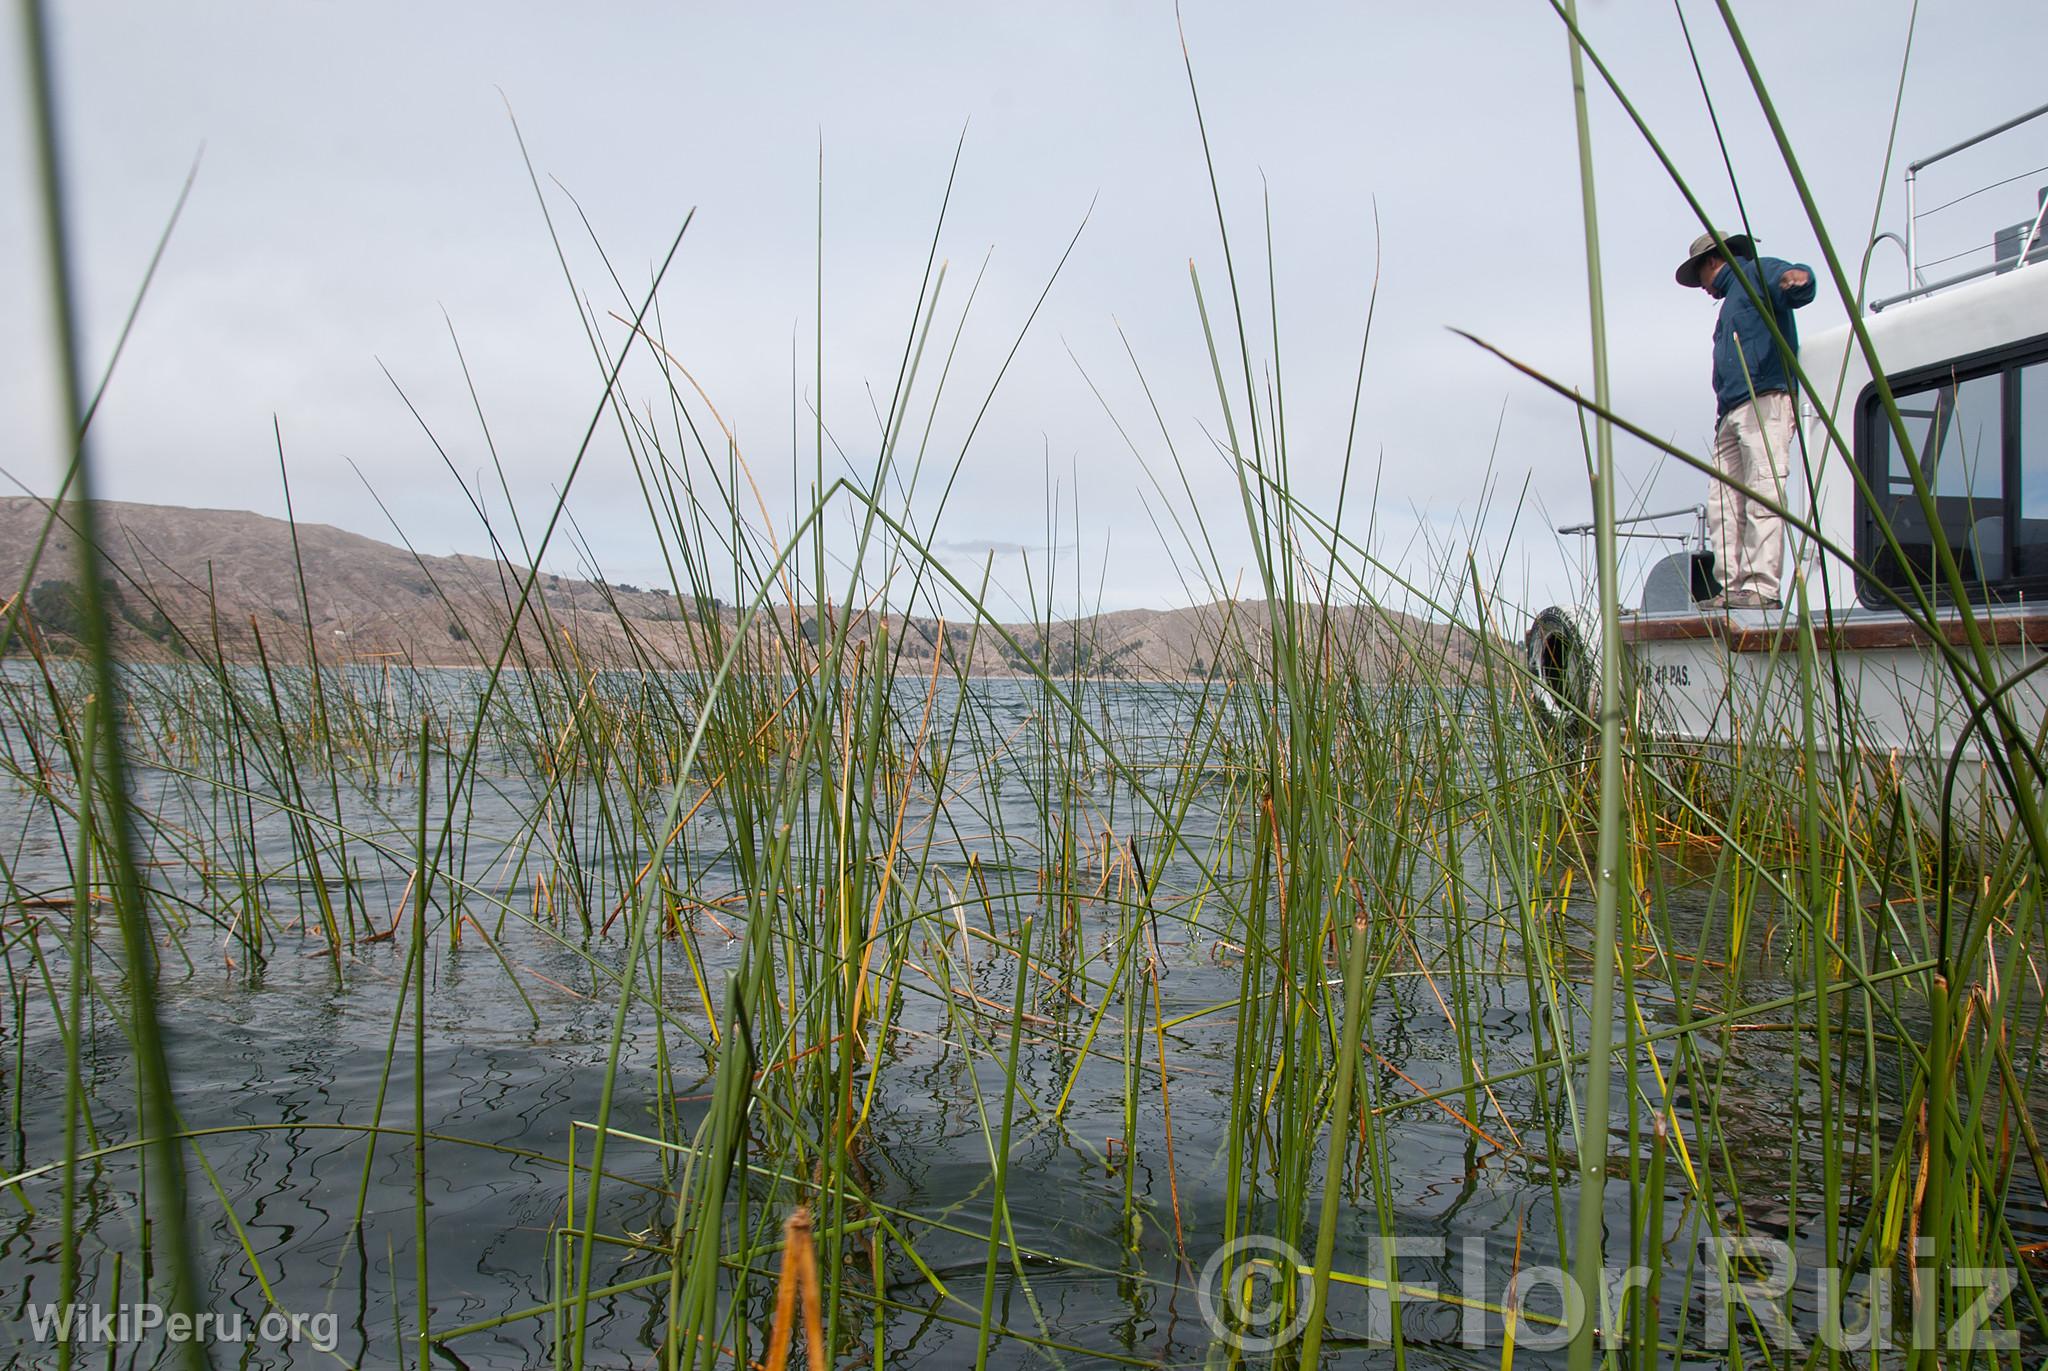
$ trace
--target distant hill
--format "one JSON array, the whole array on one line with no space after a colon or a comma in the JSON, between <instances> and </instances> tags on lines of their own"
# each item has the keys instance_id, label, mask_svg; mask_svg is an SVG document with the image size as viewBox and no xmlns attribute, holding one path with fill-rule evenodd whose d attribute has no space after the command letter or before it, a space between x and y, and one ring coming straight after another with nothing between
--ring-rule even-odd
<instances>
[{"instance_id":1,"label":"distant hill","mask_svg":"<svg viewBox=\"0 0 2048 1371\"><path fill-rule=\"evenodd\" d=\"M496 658L525 569L470 556L427 556L326 525L299 523L295 560L291 525L256 513L102 501L101 536L117 571L109 582L122 652L141 661L219 654L235 660L305 661L310 617L312 646L324 663L380 658L424 665L476 665ZM1119 611L1051 625L1008 625L1014 648L986 626L893 618L890 635L907 671L929 670L934 651L969 660L973 674L1014 675L1045 655L1057 673L1158 680L1205 673L1215 665L1226 629L1233 647L1226 661L1263 658L1271 613L1263 600L1172 609ZM669 592L543 574L522 626L520 645L528 655L571 649L586 665L697 665L709 614L728 630L735 621L730 606L681 603ZM1366 606L1332 609L1323 637L1334 661L1348 660L1373 677L1444 663L1454 671L1470 661L1474 646L1462 630ZM28 596L36 629L59 651L75 645L77 621L77 534L60 524L53 528ZM0 598L17 590L49 513L41 500L0 497ZM782 605L775 612L810 637L819 632L815 609ZM863 614L850 630L855 639L873 634L880 620Z\"/></svg>"}]
</instances>

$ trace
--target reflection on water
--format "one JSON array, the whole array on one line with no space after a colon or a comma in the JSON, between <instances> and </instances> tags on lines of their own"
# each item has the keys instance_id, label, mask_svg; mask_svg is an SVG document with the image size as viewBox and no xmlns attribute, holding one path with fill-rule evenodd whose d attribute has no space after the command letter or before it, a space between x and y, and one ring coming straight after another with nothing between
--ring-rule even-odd
<instances>
[{"instance_id":1,"label":"reflection on water","mask_svg":"<svg viewBox=\"0 0 2048 1371\"><path fill-rule=\"evenodd\" d=\"M336 1315L340 1359L390 1366L413 1329L415 1290L410 1009L400 1021L417 797L399 755L379 775L334 782L348 825L361 839L349 917L397 934L347 949L337 974L304 883L273 879L262 894L283 935L260 961L205 913L246 885L236 863L281 873L295 864L294 829L275 814L255 821L265 849L193 860L223 798L170 765L139 774L134 789L161 821L146 839L160 901L197 915L163 961L163 1000L181 1114L195 1135L191 1190L205 1236L207 1303L256 1321L268 1307ZM536 853L607 842L596 795L536 843L534 774L510 748L493 758L459 819L468 837L442 864L457 880L434 888L424 1037L428 1286L435 1329L481 1324L548 1303L562 1287L572 1125L597 1117L621 950L604 928L631 873L615 857L589 864L585 889L549 891L554 918L535 920ZM1226 928L1170 912L1155 928L1169 1091L1162 1096L1151 1019L1144 1020L1130 1117L1121 1012L1093 1019L1117 952L1115 909L1083 898L1055 959L1097 988L1070 995L1048 980L1027 1001L1040 1029L1021 1046L1009 1209L1028 1280L998 1263L997 1319L1088 1353L1199 1365L1213 1343L1172 1234L1185 1230L1195 1265L1223 1229L1235 1054L1240 963ZM1505 922L1475 934L1456 1016L1446 1010L1442 947L1420 944L1374 995L1363 1096L1379 1111L1387 1213L1347 1194L1336 1242L1339 1269L1364 1272L1382 1234L1444 1237L1449 1255L1409 1263L1403 1278L1457 1289L1483 1255L1494 1300L1511 1269L1557 1261L1558 1218L1575 1204L1576 1154L1563 1101L1529 1074L1417 1108L1400 1102L1461 1084L1461 1018L1491 1075L1529 1065L1540 1047L1520 946ZM1002 1035L1016 964L965 934L951 950L970 977L949 999L934 980L904 984L899 1028L867 1071L879 1071L860 1177L874 1204L917 1232L919 1256L955 1295L977 1304L992 1209L984 1115L1004 1089L1000 1060L959 1041L963 996L990 1007L980 1032ZM0 781L0 827L11 884L48 901L8 911L10 1170L62 1157L63 1049L57 1030L69 873L65 830L16 782ZM1045 757L1032 751L1034 695L1015 683L989 682L940 706L1009 746L985 786L959 788L928 858L933 892L1005 873L1026 889L1068 821L1049 805ZM1659 1056L1682 1116L1699 1071L1716 1072L1722 1147L1750 1197L1782 1192L1796 1166L1810 1196L1823 1176L1817 1141L1795 1105L1812 1074L1795 1069L1793 1034L1758 1031L1702 1043L1697 1063ZM710 1096L700 991L675 938L650 958L668 1021L643 1004L627 1021L612 1121L624 1133L687 1137ZM119 1149L81 1168L77 1223L83 1303L141 1299L137 1152ZM61 1244L54 1177L27 1184L0 1228L0 1362L44 1365L27 1313L57 1295ZM881 1330L889 1365L957 1367L973 1356L972 1308L935 1299L925 1273L896 1262ZM597 1232L662 1242L675 1217L675 1153L620 1138L609 1147ZM91 1134L104 1147L134 1139L136 1106L110 953L82 1052ZM1180 758L1195 708L1187 691L1099 687L1087 706L1136 763ZM666 1320L666 1281L596 1301L587 1337L591 1365L643 1365ZM449 1364L511 1368L550 1364L562 1329L545 1314L462 1335L439 1353ZM1157 823L1099 760L1078 789L1090 808L1072 828L1084 850L1106 825L1123 837ZM688 830L694 890L708 900L732 885L723 818L708 807ZM1457 1312L1441 1307L1408 1313L1409 1355L1465 1366ZM739 960L736 916L714 909L695 926L710 994ZM1229 822L1219 784L1200 789L1184 835L1188 852L1207 852ZM594 1254L593 1289L663 1270L654 1257L611 1243ZM215 1351L221 1365L328 1365L331 1359L304 1345ZM1331 1307L1339 1357L1374 1318L1363 1292L1340 1286ZM1696 930L1720 896L1699 884L1670 895L1674 930ZM1476 842L1457 871L1469 892L1501 898L1498 876ZM1673 1175L1665 1219L1678 1246L1695 1220ZM1201 876L1185 853L1161 881L1168 894L1199 889ZM2014 1192L2014 1228L2041 1232L2039 1194ZM1752 1002L1784 993L1761 958L1743 987ZM1613 1122L1619 1158L1648 1117L1620 1107ZM1015 1343L997 1346L996 1365L1042 1365L1046 1354ZM1048 1121L1089 1033L1092 1047L1057 1125ZM459 883L471 924L454 945L445 915ZM1627 1235L1630 1215L1621 1186L1611 1188L1610 1233ZM138 1365L169 1364L161 1339L131 1350ZM850 1339L861 1350L877 1335L864 1309ZM1170 1100L1174 1177L1160 1147ZM1426 873L1415 890L1440 900L1441 873ZM943 913L913 939L946 937ZM1125 1183L1139 1212L1131 1242Z\"/></svg>"}]
</instances>

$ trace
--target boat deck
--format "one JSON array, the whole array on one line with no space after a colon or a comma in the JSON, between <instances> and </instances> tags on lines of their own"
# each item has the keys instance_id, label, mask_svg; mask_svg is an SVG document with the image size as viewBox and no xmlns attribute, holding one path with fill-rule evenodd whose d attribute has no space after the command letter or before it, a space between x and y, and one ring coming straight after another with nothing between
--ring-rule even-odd
<instances>
[{"instance_id":1,"label":"boat deck","mask_svg":"<svg viewBox=\"0 0 2048 1371\"><path fill-rule=\"evenodd\" d=\"M1722 609L1701 611L1651 614L1625 614L1620 624L1620 641L1627 645L1718 638L1733 652L1760 653L1795 649L1798 626L1787 610ZM1816 614L1814 621L1821 648L1832 651L1872 651L1909 649L1927 642L1927 629L1898 612L1856 609L1830 617ZM1999 607L1982 610L1975 617L1986 645L2048 647L2048 608ZM1950 613L1936 622L1949 643L1960 645L1966 641L1962 619Z\"/></svg>"}]
</instances>

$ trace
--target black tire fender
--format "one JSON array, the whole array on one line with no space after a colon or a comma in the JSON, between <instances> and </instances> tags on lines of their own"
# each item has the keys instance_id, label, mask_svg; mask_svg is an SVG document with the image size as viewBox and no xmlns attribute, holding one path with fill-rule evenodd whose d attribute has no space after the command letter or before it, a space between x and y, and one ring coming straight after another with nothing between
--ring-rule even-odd
<instances>
[{"instance_id":1,"label":"black tire fender","mask_svg":"<svg viewBox=\"0 0 2048 1371\"><path fill-rule=\"evenodd\" d=\"M1538 612L1524 637L1524 666L1530 678L1537 717L1542 724L1562 736L1577 739L1590 730L1597 709L1600 655L1598 626L1563 606L1550 606Z\"/></svg>"}]
</instances>

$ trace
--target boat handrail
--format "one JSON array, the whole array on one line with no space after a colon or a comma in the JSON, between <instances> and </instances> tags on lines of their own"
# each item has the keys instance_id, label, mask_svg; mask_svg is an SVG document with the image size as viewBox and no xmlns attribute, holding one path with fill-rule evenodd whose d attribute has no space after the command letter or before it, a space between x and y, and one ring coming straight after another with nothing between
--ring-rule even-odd
<instances>
[{"instance_id":1,"label":"boat handrail","mask_svg":"<svg viewBox=\"0 0 2048 1371\"><path fill-rule=\"evenodd\" d=\"M2048 103L2013 117L1993 127L1971 136L1947 148L1908 164L1907 172L1910 176L1927 167L2038 117L2048 113Z\"/></svg>"},{"instance_id":2,"label":"boat handrail","mask_svg":"<svg viewBox=\"0 0 2048 1371\"><path fill-rule=\"evenodd\" d=\"M1615 521L1617 529L1684 516L1692 517L1703 529L1707 511L1705 503L1663 511L1618 517ZM1594 533L1598 527L1593 522L1556 528L1558 535L1585 535ZM1621 533L1617 536L1669 540L1686 541L1689 535L1658 533Z\"/></svg>"},{"instance_id":3,"label":"boat handrail","mask_svg":"<svg viewBox=\"0 0 2048 1371\"><path fill-rule=\"evenodd\" d=\"M1704 517L1706 507L1704 503L1665 511L1617 517L1614 524L1619 527L1683 516ZM1589 523L1560 527L1555 531L1562 535L1592 533L1598 528L1595 523Z\"/></svg>"},{"instance_id":4,"label":"boat handrail","mask_svg":"<svg viewBox=\"0 0 2048 1371\"><path fill-rule=\"evenodd\" d=\"M1908 275L1907 290L1870 306L1873 311L1995 272L2025 267L2035 260L2036 253L2043 241L2044 219L2048 219L2048 198L2044 198L2014 259L1999 258L1989 265L1925 285L1920 274L1918 226L1921 215L1917 208L1917 181L1920 171L2047 114L2048 104L2043 104L1970 136L1939 151L1909 163L1905 171L1906 215L1905 241ZM1966 194L1926 212L1932 214L1970 197Z\"/></svg>"},{"instance_id":5,"label":"boat handrail","mask_svg":"<svg viewBox=\"0 0 2048 1371\"><path fill-rule=\"evenodd\" d=\"M1877 313L1891 306L1938 292L1947 288L2012 269L2008 261L1996 260L1931 283L1919 285L1905 291L1871 302L1867 307L1871 313ZM2037 238L2041 231L2041 221L2037 218L2034 233ZM2034 239L2030 237L2029 248L2033 246Z\"/></svg>"}]
</instances>

